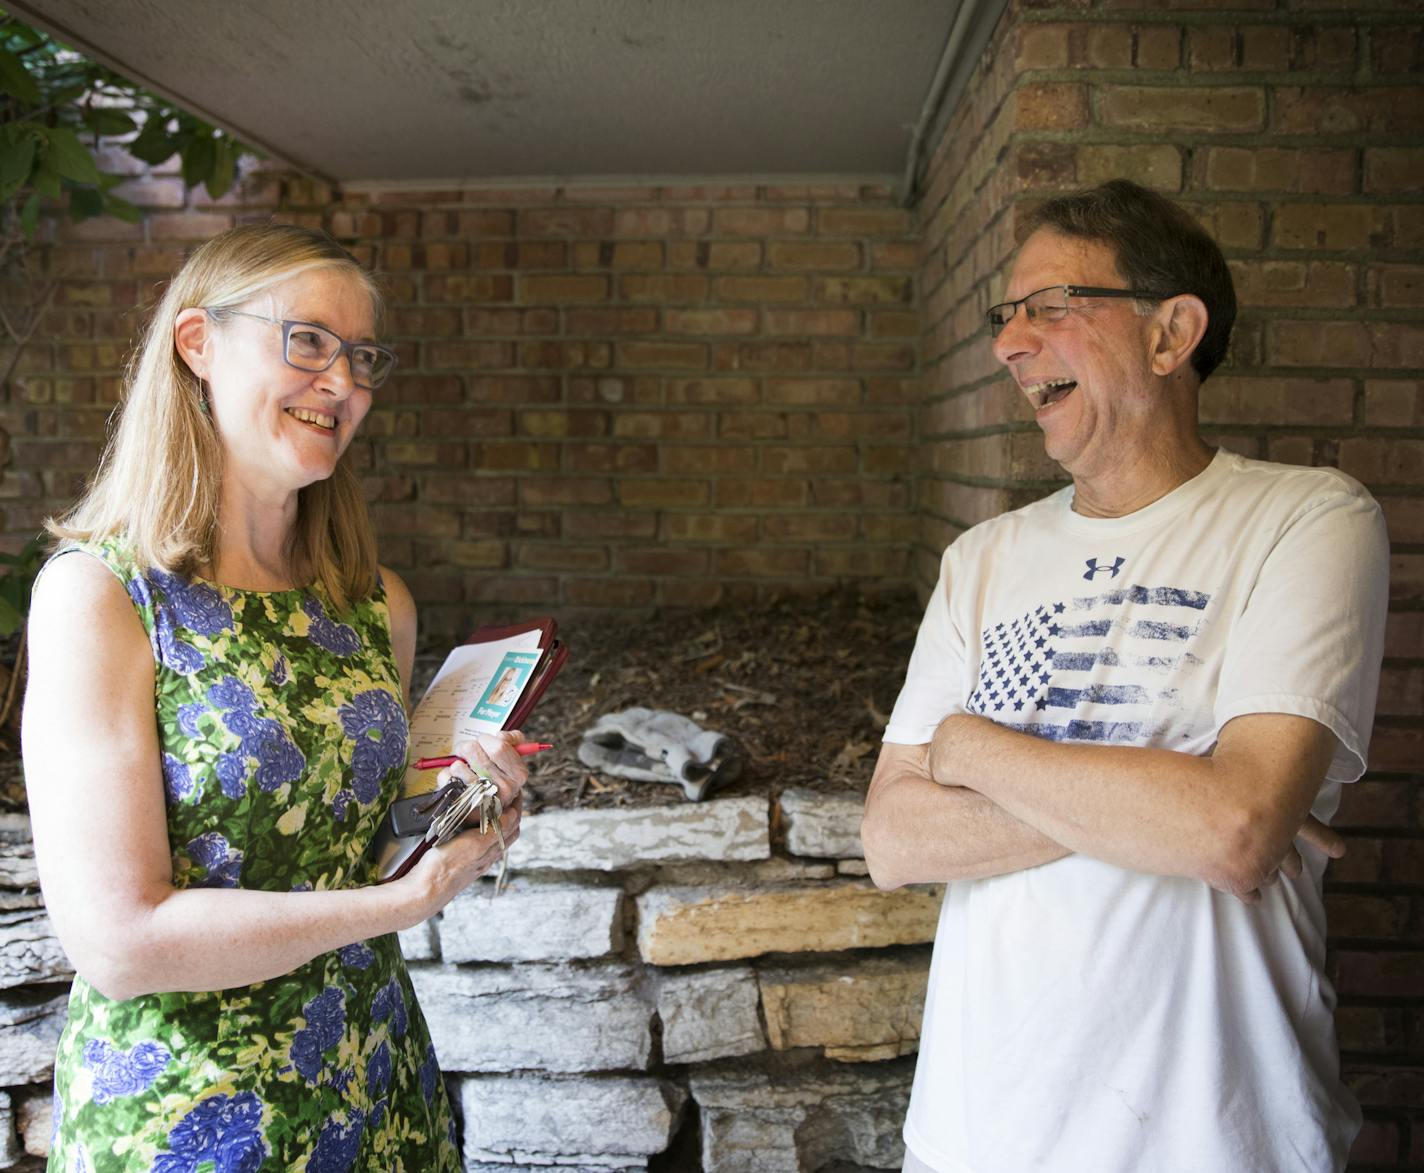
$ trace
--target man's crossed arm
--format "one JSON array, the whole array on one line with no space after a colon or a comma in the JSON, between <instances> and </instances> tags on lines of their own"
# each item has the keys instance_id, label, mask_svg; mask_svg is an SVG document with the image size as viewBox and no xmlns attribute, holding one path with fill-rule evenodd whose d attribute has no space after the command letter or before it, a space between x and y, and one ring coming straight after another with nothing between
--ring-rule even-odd
<instances>
[{"instance_id":1,"label":"man's crossed arm","mask_svg":"<svg viewBox=\"0 0 1424 1173\"><path fill-rule=\"evenodd\" d=\"M1335 747L1333 733L1304 717L1265 713L1240 716L1227 723L1210 758L1151 748L1056 743L1004 728L984 718L955 714L943 720L929 746L884 745L872 779L861 834L870 873L880 887L1001 875L1082 853L1134 871L1193 877L1251 903L1281 872L1294 878L1303 866L1294 842L1298 836L1333 857L1343 854L1343 840L1308 814Z\"/></svg>"}]
</instances>

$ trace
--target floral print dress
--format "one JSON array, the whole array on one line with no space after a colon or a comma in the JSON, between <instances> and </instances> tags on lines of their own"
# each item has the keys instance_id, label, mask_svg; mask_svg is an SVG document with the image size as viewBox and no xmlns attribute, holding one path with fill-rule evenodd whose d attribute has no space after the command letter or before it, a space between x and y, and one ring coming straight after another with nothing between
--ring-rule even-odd
<instances>
[{"instance_id":1,"label":"floral print dress","mask_svg":"<svg viewBox=\"0 0 1424 1173\"><path fill-rule=\"evenodd\" d=\"M273 1169L328 1173L375 1169L411 1173L459 1169L452 1119L429 1034L393 934L321 955L284 977L219 991L151 994L115 1002L76 977L56 1062L52 1173L242 1173ZM272 592L237 590L136 567L120 542L112 541L76 547L101 559L122 580L149 635L155 660L155 702L175 886L305 891L353 888L375 879L367 848L404 772L408 732L383 589L338 616L331 614L319 588Z\"/></svg>"}]
</instances>

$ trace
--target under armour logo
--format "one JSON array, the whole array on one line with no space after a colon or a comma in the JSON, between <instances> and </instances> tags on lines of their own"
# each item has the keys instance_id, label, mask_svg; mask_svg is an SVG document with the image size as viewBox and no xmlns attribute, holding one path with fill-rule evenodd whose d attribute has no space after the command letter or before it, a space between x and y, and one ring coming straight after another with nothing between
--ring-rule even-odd
<instances>
[{"instance_id":1,"label":"under armour logo","mask_svg":"<svg viewBox=\"0 0 1424 1173\"><path fill-rule=\"evenodd\" d=\"M1117 556L1111 565L1099 566L1096 558L1086 559L1087 572L1081 577L1091 582L1097 573L1104 572L1109 573L1111 577L1116 577L1125 562L1125 557Z\"/></svg>"}]
</instances>

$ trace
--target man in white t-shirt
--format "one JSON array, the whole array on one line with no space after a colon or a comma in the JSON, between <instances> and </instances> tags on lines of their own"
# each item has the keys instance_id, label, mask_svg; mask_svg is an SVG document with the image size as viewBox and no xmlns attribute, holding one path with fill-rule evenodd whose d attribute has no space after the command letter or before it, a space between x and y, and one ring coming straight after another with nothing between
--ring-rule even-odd
<instances>
[{"instance_id":1,"label":"man in white t-shirt","mask_svg":"<svg viewBox=\"0 0 1424 1173\"><path fill-rule=\"evenodd\" d=\"M949 880L935 944L913 1093L905 1127L907 1168L949 1173L1308 1173L1342 1169L1360 1117L1339 1076L1320 884L1326 860L1344 848L1327 826L1343 785L1363 773L1378 681L1386 603L1387 543L1378 506L1356 482L1334 470L1271 465L1207 447L1197 429L1198 388L1224 356L1236 307L1230 275L1219 249L1178 206L1124 180L1045 204L1016 257L1003 303L989 310L994 352L1032 403L1048 451L1074 483L1044 500L971 528L947 549L871 784L861 833L871 874L881 887Z\"/></svg>"}]
</instances>

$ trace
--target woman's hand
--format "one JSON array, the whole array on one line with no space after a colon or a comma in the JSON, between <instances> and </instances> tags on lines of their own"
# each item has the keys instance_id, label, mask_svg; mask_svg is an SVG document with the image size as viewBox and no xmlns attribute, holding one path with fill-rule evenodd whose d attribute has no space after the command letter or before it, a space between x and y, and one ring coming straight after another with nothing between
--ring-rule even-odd
<instances>
[{"instance_id":1,"label":"woman's hand","mask_svg":"<svg viewBox=\"0 0 1424 1173\"><path fill-rule=\"evenodd\" d=\"M492 827L486 835L474 830L465 830L443 845L429 849L411 871L395 884L408 886L415 894L416 913L410 923L417 924L440 910L452 899L476 880L500 864L502 853L499 833ZM517 795L506 805L499 821L505 847L512 845L519 837L523 805L521 796Z\"/></svg>"},{"instance_id":2,"label":"woman's hand","mask_svg":"<svg viewBox=\"0 0 1424 1173\"><path fill-rule=\"evenodd\" d=\"M453 779L460 778L468 784L475 780L477 774L470 767L483 771L497 788L502 806L508 808L519 795L528 778L528 772L523 759L514 749L524 738L520 731L506 731L495 734L482 734L473 739L456 744L453 753L466 761L457 761L437 774L437 788L443 787ZM477 813L471 821L478 824Z\"/></svg>"}]
</instances>

